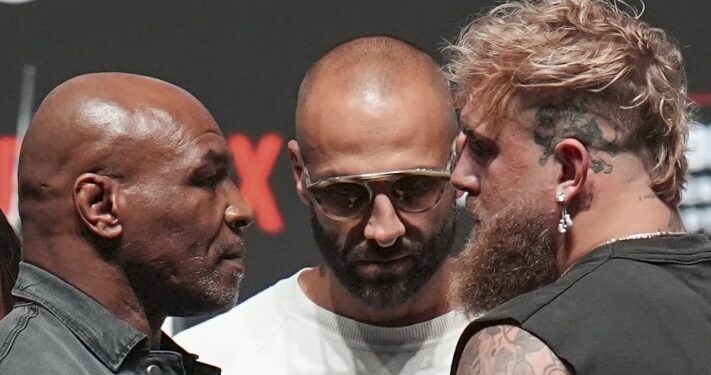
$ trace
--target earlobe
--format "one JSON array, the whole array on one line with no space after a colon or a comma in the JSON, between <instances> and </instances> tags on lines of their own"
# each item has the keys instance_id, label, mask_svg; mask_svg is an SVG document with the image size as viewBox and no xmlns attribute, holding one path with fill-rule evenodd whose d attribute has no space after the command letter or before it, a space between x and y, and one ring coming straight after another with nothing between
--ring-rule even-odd
<instances>
[{"instance_id":1,"label":"earlobe","mask_svg":"<svg viewBox=\"0 0 711 375\"><path fill-rule=\"evenodd\" d=\"M561 141L556 147L554 152L554 156L561 166L561 170L559 179L559 183L556 189L556 194L564 194L568 202L576 198L579 194L583 192L588 175L590 159L587 149L581 142L575 139L569 138Z\"/></svg>"},{"instance_id":2,"label":"earlobe","mask_svg":"<svg viewBox=\"0 0 711 375\"><path fill-rule=\"evenodd\" d=\"M289 156L291 161L292 173L295 183L296 190L301 200L307 205L311 204L306 195L305 188L303 184L303 177L302 179L303 170L302 157L300 147L296 140L290 140L287 145Z\"/></svg>"},{"instance_id":3,"label":"earlobe","mask_svg":"<svg viewBox=\"0 0 711 375\"><path fill-rule=\"evenodd\" d=\"M74 189L74 201L77 212L89 231L102 238L109 240L118 238L122 233L122 225L116 211L115 182L109 177L91 173L84 173L75 180Z\"/></svg>"}]
</instances>

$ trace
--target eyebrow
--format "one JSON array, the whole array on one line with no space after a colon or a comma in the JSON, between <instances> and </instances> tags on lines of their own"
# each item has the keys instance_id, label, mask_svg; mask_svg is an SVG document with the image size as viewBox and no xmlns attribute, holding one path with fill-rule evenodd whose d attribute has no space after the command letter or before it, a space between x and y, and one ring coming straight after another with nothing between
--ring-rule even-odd
<instances>
[{"instance_id":1,"label":"eyebrow","mask_svg":"<svg viewBox=\"0 0 711 375\"><path fill-rule=\"evenodd\" d=\"M457 118L460 128L462 131L466 131L467 129L471 129L471 127L469 119L470 116L466 115L463 115L461 109L458 109L456 112Z\"/></svg>"},{"instance_id":2,"label":"eyebrow","mask_svg":"<svg viewBox=\"0 0 711 375\"><path fill-rule=\"evenodd\" d=\"M202 160L210 161L219 164L229 164L230 160L233 158L227 153L215 151L214 149L210 149L203 155Z\"/></svg>"},{"instance_id":3,"label":"eyebrow","mask_svg":"<svg viewBox=\"0 0 711 375\"><path fill-rule=\"evenodd\" d=\"M486 136L472 129L465 128L461 131L468 137L487 142L494 144L496 143L494 139Z\"/></svg>"},{"instance_id":4,"label":"eyebrow","mask_svg":"<svg viewBox=\"0 0 711 375\"><path fill-rule=\"evenodd\" d=\"M196 166L193 170L194 173L200 173L200 171L204 171L209 168L214 168L219 171L225 169L231 172L234 168L232 159L231 154L217 151L210 149L204 153L200 159L199 165Z\"/></svg>"}]
</instances>

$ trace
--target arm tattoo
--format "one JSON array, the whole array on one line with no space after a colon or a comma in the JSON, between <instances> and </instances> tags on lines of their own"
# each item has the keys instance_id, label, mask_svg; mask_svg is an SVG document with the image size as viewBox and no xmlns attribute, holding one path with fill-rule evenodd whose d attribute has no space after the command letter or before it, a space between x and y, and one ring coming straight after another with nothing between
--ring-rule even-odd
<instances>
[{"instance_id":1,"label":"arm tattoo","mask_svg":"<svg viewBox=\"0 0 711 375\"><path fill-rule=\"evenodd\" d=\"M588 147L604 152L613 157L622 151L618 143L618 137L616 129L613 141L606 140L603 132L594 115L586 112L584 100L574 99L567 103L560 105L551 104L540 107L536 115L536 125L534 131L534 141L543 148L543 153L538 162L543 165L553 153L556 146L560 141L566 138L575 138ZM604 173L609 174L614 170L613 166L601 158L591 158L591 168L596 173Z\"/></svg>"},{"instance_id":2,"label":"arm tattoo","mask_svg":"<svg viewBox=\"0 0 711 375\"><path fill-rule=\"evenodd\" d=\"M457 375L572 375L559 358L538 338L518 327L507 325L500 325L487 328L479 332L471 338L466 346L458 368Z\"/></svg>"}]
</instances>

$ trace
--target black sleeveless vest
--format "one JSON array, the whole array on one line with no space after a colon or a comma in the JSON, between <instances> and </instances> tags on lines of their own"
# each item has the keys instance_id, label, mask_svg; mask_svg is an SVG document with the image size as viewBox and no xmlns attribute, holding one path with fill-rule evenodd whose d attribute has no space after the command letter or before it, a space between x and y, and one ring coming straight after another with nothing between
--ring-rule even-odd
<instances>
[{"instance_id":1,"label":"black sleeveless vest","mask_svg":"<svg viewBox=\"0 0 711 375\"><path fill-rule=\"evenodd\" d=\"M556 282L519 296L494 309L468 326L462 335L456 349L451 373L455 374L465 345L474 334L487 327L502 324L517 325L539 338L578 375L616 374L635 375L711 374L711 242L704 235L681 235L622 241L600 247L586 256L573 268Z\"/></svg>"}]
</instances>

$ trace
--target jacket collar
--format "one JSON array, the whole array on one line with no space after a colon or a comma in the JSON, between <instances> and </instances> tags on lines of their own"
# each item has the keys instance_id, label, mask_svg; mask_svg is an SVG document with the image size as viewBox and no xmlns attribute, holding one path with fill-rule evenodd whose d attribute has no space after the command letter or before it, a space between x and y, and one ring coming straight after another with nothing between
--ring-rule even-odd
<instances>
[{"instance_id":1,"label":"jacket collar","mask_svg":"<svg viewBox=\"0 0 711 375\"><path fill-rule=\"evenodd\" d=\"M45 308L58 319L102 362L113 371L117 371L130 352L138 346L148 347L148 337L112 313L101 304L55 275L43 269L21 261L19 268L19 275L12 293L18 297L39 304Z\"/></svg>"},{"instance_id":2,"label":"jacket collar","mask_svg":"<svg viewBox=\"0 0 711 375\"><path fill-rule=\"evenodd\" d=\"M45 308L65 325L102 363L116 373L131 352L150 352L149 339L146 335L115 315L95 300L53 274L39 267L24 262L20 262L18 279L12 292L14 296L39 304ZM220 374L219 368L196 361L198 356L187 352L166 335L162 333L160 350L174 352L180 354L187 374Z\"/></svg>"}]
</instances>

